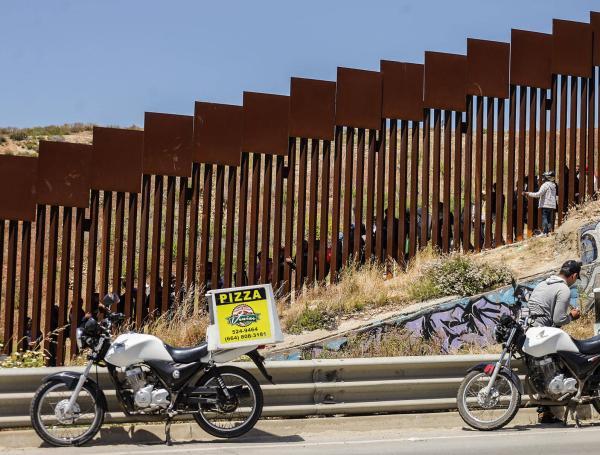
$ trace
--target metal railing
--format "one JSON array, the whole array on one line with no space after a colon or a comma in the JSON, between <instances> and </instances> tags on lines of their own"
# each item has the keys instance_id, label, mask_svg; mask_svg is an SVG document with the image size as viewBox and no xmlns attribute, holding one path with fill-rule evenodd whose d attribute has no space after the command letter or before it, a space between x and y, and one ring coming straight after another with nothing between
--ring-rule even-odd
<instances>
[{"instance_id":1,"label":"metal railing","mask_svg":"<svg viewBox=\"0 0 600 455\"><path fill-rule=\"evenodd\" d=\"M268 362L267 367L277 385L266 384L254 365L250 363L238 363L234 364L251 372L261 381L265 399L264 416L298 416L421 411L436 411L456 409L456 395L460 382L468 368L480 362L497 360L497 355L465 355L461 356L440 356L330 360L286 361ZM52 368L8 369L0 370L0 427L29 426L29 408L34 392L45 376L61 370L82 371L78 368ZM140 421L149 419L142 417L127 417L122 414L107 372L99 368L98 378L106 393L111 416L106 421Z\"/></svg>"}]
</instances>

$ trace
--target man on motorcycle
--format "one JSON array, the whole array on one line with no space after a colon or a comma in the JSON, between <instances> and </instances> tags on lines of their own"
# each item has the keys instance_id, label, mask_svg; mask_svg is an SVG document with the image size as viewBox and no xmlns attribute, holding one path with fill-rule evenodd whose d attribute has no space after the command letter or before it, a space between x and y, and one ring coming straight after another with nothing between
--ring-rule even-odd
<instances>
[{"instance_id":1,"label":"man on motorcycle","mask_svg":"<svg viewBox=\"0 0 600 455\"><path fill-rule=\"evenodd\" d=\"M530 312L530 317L533 321L533 326L561 327L579 318L581 314L579 308L570 308L570 287L578 280L581 269L581 262L573 260L569 260L564 263L561 268L558 275L553 275L537 285L531 294L528 300L528 305ZM538 408L538 423L556 423L561 421L555 417L547 406L542 406Z\"/></svg>"}]
</instances>

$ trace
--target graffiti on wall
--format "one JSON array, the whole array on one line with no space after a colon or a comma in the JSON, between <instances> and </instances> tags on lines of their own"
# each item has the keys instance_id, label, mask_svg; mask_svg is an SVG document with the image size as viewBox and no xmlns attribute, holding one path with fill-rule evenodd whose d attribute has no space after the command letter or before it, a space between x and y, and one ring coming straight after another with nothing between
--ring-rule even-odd
<instances>
[{"instance_id":1,"label":"graffiti on wall","mask_svg":"<svg viewBox=\"0 0 600 455\"><path fill-rule=\"evenodd\" d=\"M431 309L397 320L396 325L404 327L417 335L427 339L436 336L442 339L443 349L447 351L457 349L464 343L486 345L493 342L492 336L493 328L503 314L515 314L514 300L512 287L510 286L482 295L453 301ZM594 290L600 281L600 222L596 220L582 227L579 232L581 259L583 266L580 280L571 288L571 306L581 306L585 311L592 307ZM531 292L538 283L548 277L544 276L521 284Z\"/></svg>"},{"instance_id":2,"label":"graffiti on wall","mask_svg":"<svg viewBox=\"0 0 600 455\"><path fill-rule=\"evenodd\" d=\"M452 301L443 305L397 321L395 325L403 327L417 335L426 339L436 336L442 341L442 349L446 352L460 348L465 343L485 346L493 342L492 332L495 325L503 314L515 315L513 291L511 286L483 295ZM539 280L524 285L531 290Z\"/></svg>"}]
</instances>

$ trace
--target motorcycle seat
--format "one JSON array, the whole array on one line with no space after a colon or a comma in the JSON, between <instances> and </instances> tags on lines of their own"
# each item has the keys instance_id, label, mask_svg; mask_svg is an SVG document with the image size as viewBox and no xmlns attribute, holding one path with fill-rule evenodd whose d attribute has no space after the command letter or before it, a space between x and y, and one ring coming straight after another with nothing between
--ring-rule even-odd
<instances>
[{"instance_id":1,"label":"motorcycle seat","mask_svg":"<svg viewBox=\"0 0 600 455\"><path fill-rule=\"evenodd\" d=\"M573 339L574 343L580 352L580 353L590 355L596 354L600 354L600 334L591 338L583 340L579 340Z\"/></svg>"},{"instance_id":2,"label":"motorcycle seat","mask_svg":"<svg viewBox=\"0 0 600 455\"><path fill-rule=\"evenodd\" d=\"M197 362L208 353L208 343L204 342L199 345L195 347L187 348L178 348L170 346L165 343L164 345L166 349L170 355L176 363L187 364Z\"/></svg>"}]
</instances>

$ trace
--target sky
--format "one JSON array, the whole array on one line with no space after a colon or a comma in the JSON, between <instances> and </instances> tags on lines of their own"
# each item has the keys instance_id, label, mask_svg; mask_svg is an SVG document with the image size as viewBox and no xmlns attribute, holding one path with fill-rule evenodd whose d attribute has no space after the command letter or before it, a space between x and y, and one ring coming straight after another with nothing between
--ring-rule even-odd
<instances>
[{"instance_id":1,"label":"sky","mask_svg":"<svg viewBox=\"0 0 600 455\"><path fill-rule=\"evenodd\" d=\"M381 59L423 63L425 50L466 54L466 37L509 41L511 27L551 33L552 18L589 22L589 10L600 11L600 0L362 0L247 0L209 1L197 0L0 0L0 126L23 127L80 122L114 126L143 125L144 111L192 114L195 100L241 105L243 91L288 94L291 76L335 80L337 66L377 70Z\"/></svg>"}]
</instances>

